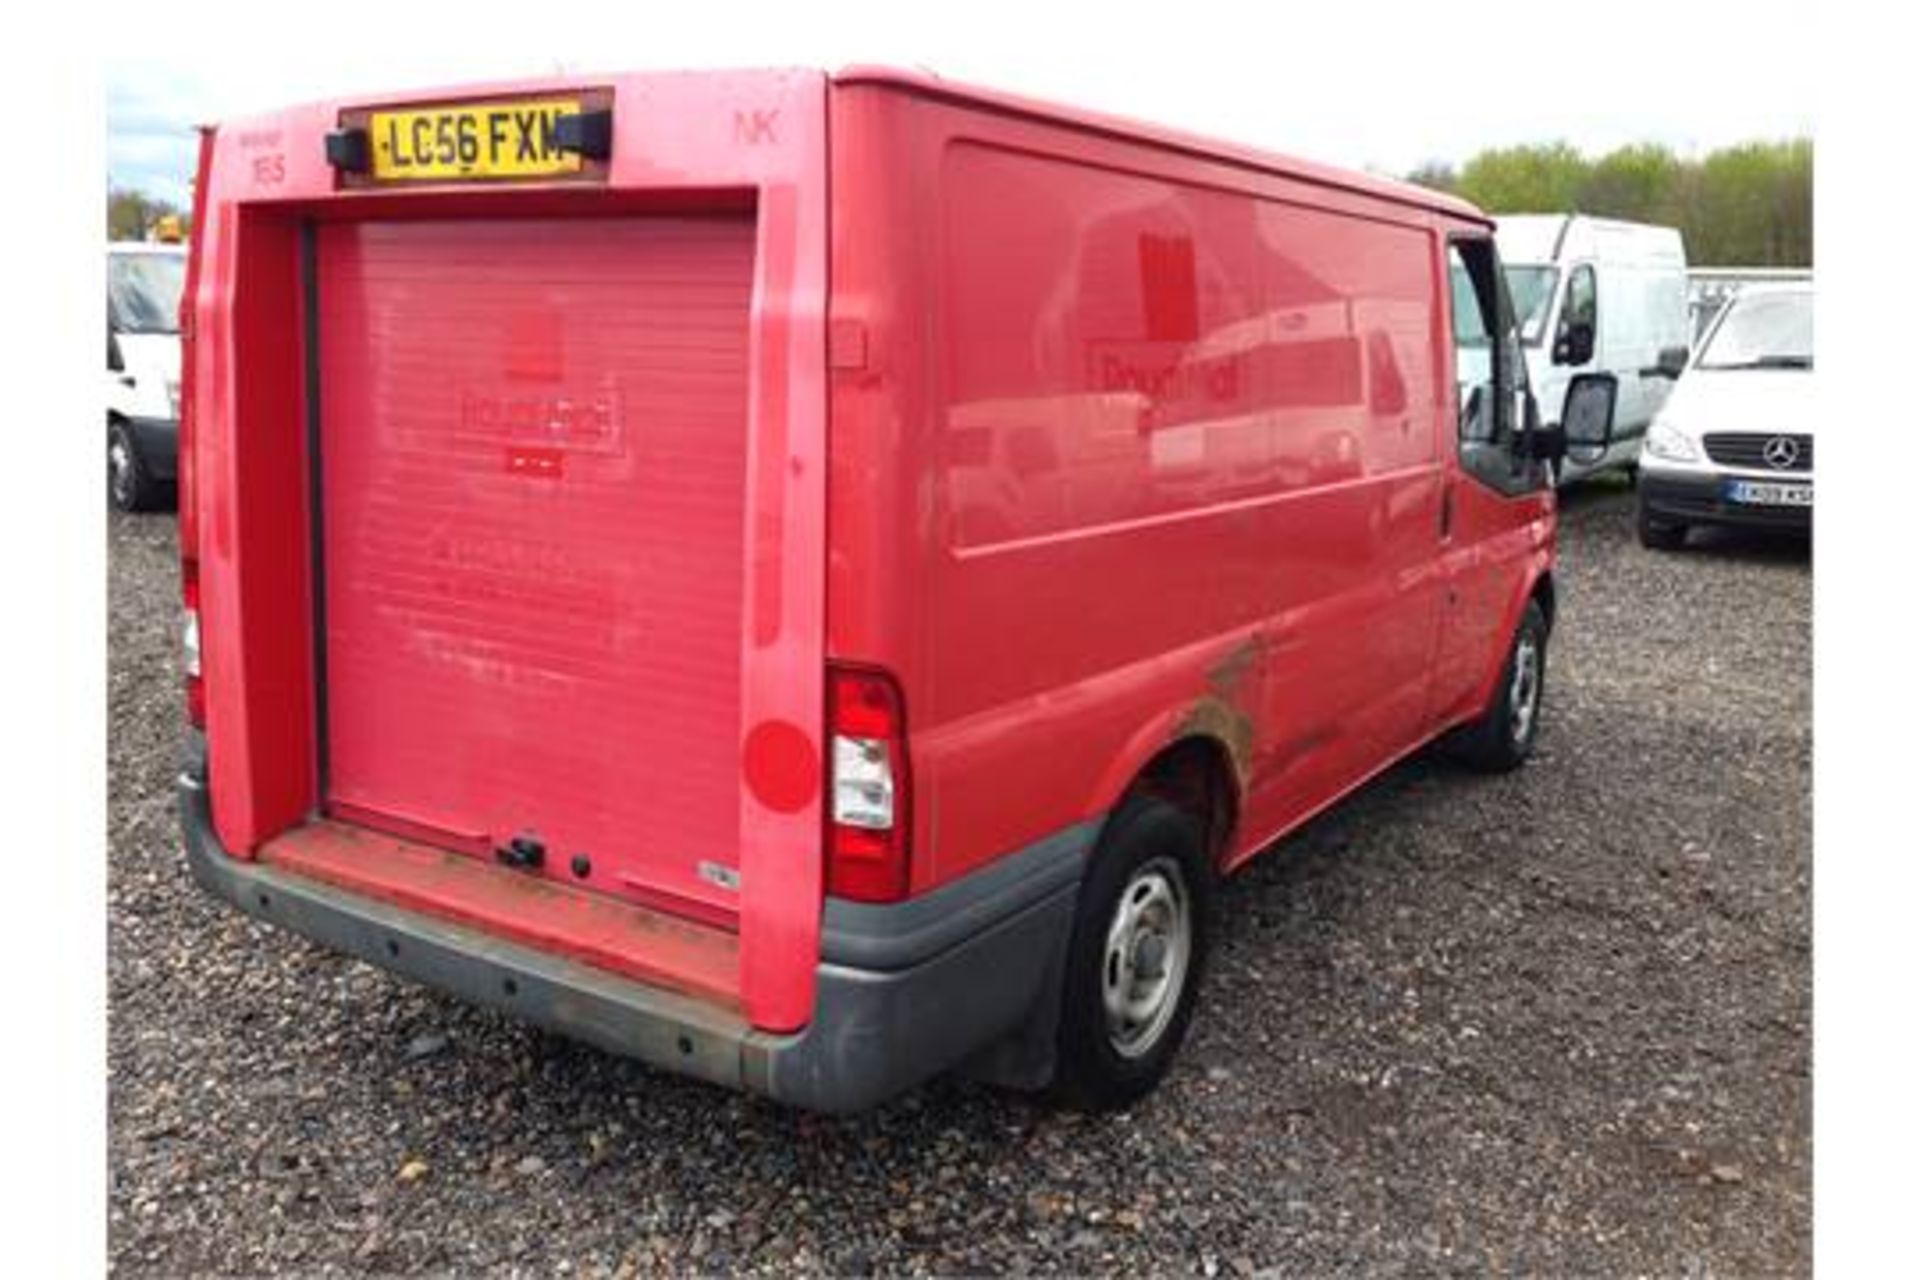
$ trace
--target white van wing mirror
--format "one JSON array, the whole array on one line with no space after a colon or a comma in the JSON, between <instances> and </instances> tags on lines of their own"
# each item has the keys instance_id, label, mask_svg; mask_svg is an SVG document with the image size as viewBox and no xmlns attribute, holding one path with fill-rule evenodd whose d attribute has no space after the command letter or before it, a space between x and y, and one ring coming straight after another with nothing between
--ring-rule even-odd
<instances>
[{"instance_id":1,"label":"white van wing mirror","mask_svg":"<svg viewBox=\"0 0 1920 1280\"><path fill-rule=\"evenodd\" d=\"M1593 357L1596 340L1594 325L1584 321L1570 321L1562 317L1551 353L1552 363L1575 366L1587 363Z\"/></svg>"},{"instance_id":2,"label":"white van wing mirror","mask_svg":"<svg viewBox=\"0 0 1920 1280\"><path fill-rule=\"evenodd\" d=\"M1537 399L1530 389L1524 393L1526 455L1534 461L1552 464L1557 463L1565 456L1567 449L1567 437L1564 423L1545 424L1541 423Z\"/></svg>"},{"instance_id":3,"label":"white van wing mirror","mask_svg":"<svg viewBox=\"0 0 1920 1280\"><path fill-rule=\"evenodd\" d=\"M1685 369L1689 356L1688 348L1682 346L1664 347L1659 351L1654 365L1640 370L1641 378L1665 378L1671 380L1677 380Z\"/></svg>"},{"instance_id":4,"label":"white van wing mirror","mask_svg":"<svg viewBox=\"0 0 1920 1280\"><path fill-rule=\"evenodd\" d=\"M1573 379L1567 391L1562 414L1562 423L1569 455L1579 462L1591 462L1604 455L1612 441L1617 382L1611 374L1584 374Z\"/></svg>"}]
</instances>

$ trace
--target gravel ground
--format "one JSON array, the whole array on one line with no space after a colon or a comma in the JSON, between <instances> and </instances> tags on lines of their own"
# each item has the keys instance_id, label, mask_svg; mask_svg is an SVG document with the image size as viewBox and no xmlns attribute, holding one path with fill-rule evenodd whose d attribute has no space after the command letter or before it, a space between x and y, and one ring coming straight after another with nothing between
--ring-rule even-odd
<instances>
[{"instance_id":1,"label":"gravel ground","mask_svg":"<svg viewBox=\"0 0 1920 1280\"><path fill-rule=\"evenodd\" d=\"M220 909L191 886L177 850L170 781L179 750L173 518L111 518L110 1240L116 1270L156 1274L459 1271L1195 1272L1235 1276L1373 1271L1730 1275L1806 1274L1810 1262L1810 565L1805 546L1723 538L1680 554L1645 553L1634 542L1627 494L1595 487L1568 500L1559 631L1538 758L1515 776L1488 781L1422 758L1401 766L1255 864L1224 890L1217 961L1181 1063L1160 1093L1123 1117L1064 1116L980 1086L944 1081L873 1115L832 1123L659 1074L407 985Z\"/></svg>"}]
</instances>

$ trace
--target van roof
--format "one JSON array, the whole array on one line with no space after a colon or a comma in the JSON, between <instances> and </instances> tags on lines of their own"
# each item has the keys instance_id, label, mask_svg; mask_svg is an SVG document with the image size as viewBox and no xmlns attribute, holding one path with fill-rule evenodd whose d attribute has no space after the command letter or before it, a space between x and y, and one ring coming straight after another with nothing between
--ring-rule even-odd
<instances>
[{"instance_id":1,"label":"van roof","mask_svg":"<svg viewBox=\"0 0 1920 1280\"><path fill-rule=\"evenodd\" d=\"M1500 214L1495 219L1501 256L1508 263L1554 263L1571 257L1684 266L1684 242L1677 228L1574 213L1545 214Z\"/></svg>"},{"instance_id":2,"label":"van roof","mask_svg":"<svg viewBox=\"0 0 1920 1280\"><path fill-rule=\"evenodd\" d=\"M1321 164L1127 117L1089 110L949 79L927 70L909 70L882 65L855 64L832 74L835 83L870 83L890 85L929 96L1123 138L1142 138L1163 146L1242 167L1271 172L1488 225L1491 218L1466 200L1420 186Z\"/></svg>"},{"instance_id":3,"label":"van roof","mask_svg":"<svg viewBox=\"0 0 1920 1280\"><path fill-rule=\"evenodd\" d=\"M1118 115L1103 113L953 80L927 70L912 70L876 64L853 64L825 75L836 84L881 84L932 97L1124 139L1141 139L1192 155L1430 211L1491 228L1494 219L1465 200L1416 185L1283 155ZM299 104L293 111L325 110L337 103L422 101L438 96L466 96L506 92L533 87L556 88L566 81L603 81L619 73L409 87L397 93L353 94ZM290 113L288 108L225 122L224 127L265 125ZM775 74L795 68L731 69L728 74ZM635 76L689 72L636 71Z\"/></svg>"}]
</instances>

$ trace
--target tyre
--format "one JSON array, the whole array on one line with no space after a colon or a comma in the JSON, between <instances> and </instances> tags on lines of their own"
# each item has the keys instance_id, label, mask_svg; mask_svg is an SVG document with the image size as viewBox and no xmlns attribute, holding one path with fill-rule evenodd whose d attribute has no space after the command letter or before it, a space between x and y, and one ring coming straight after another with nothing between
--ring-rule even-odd
<instances>
[{"instance_id":1,"label":"tyre","mask_svg":"<svg viewBox=\"0 0 1920 1280\"><path fill-rule=\"evenodd\" d=\"M1469 766L1487 772L1509 772L1522 764L1531 752L1538 730L1544 694L1549 627L1538 601L1529 601L1517 629L1493 699L1480 718L1456 732L1450 744L1456 757Z\"/></svg>"},{"instance_id":2,"label":"tyre","mask_svg":"<svg viewBox=\"0 0 1920 1280\"><path fill-rule=\"evenodd\" d=\"M1680 523L1663 521L1651 515L1644 503L1638 507L1637 522L1638 539L1644 548L1660 550L1672 550L1680 548L1686 540L1687 526Z\"/></svg>"},{"instance_id":3,"label":"tyre","mask_svg":"<svg viewBox=\"0 0 1920 1280\"><path fill-rule=\"evenodd\" d=\"M108 442L108 480L110 501L115 508L124 512L141 512L151 510L159 504L160 484L152 477L137 448L128 427L123 423L110 423Z\"/></svg>"},{"instance_id":4,"label":"tyre","mask_svg":"<svg viewBox=\"0 0 1920 1280\"><path fill-rule=\"evenodd\" d=\"M1081 889L1063 979L1054 1086L1056 1099L1079 1109L1100 1111L1124 1108L1150 1092L1168 1072L1191 1020L1208 947L1213 873L1202 825L1193 815L1151 795L1137 795L1124 802L1110 818Z\"/></svg>"}]
</instances>

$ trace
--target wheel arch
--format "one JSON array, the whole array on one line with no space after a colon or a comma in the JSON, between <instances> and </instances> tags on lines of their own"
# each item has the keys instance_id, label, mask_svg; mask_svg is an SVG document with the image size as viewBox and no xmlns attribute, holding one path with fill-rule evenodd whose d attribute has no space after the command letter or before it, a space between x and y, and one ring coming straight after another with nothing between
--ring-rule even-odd
<instances>
[{"instance_id":1,"label":"wheel arch","mask_svg":"<svg viewBox=\"0 0 1920 1280\"><path fill-rule=\"evenodd\" d=\"M1555 577L1552 567L1548 566L1539 573L1529 593L1529 599L1540 604L1550 634L1556 622L1557 592Z\"/></svg>"},{"instance_id":2,"label":"wheel arch","mask_svg":"<svg viewBox=\"0 0 1920 1280\"><path fill-rule=\"evenodd\" d=\"M1235 747L1221 734L1199 730L1174 735L1142 758L1113 793L1108 809L1112 813L1136 795L1152 795L1193 815L1202 825L1211 861L1217 868L1226 856L1238 824L1241 807L1241 772Z\"/></svg>"},{"instance_id":3,"label":"wheel arch","mask_svg":"<svg viewBox=\"0 0 1920 1280\"><path fill-rule=\"evenodd\" d=\"M1543 551L1536 554L1529 572L1517 582L1506 606L1502 624L1498 632L1502 642L1487 656L1487 665L1468 705L1483 710L1496 694L1501 673L1505 667L1512 641L1528 605L1537 602L1545 616L1549 637L1553 631L1557 606L1557 590L1553 578L1553 567L1550 556Z\"/></svg>"}]
</instances>

